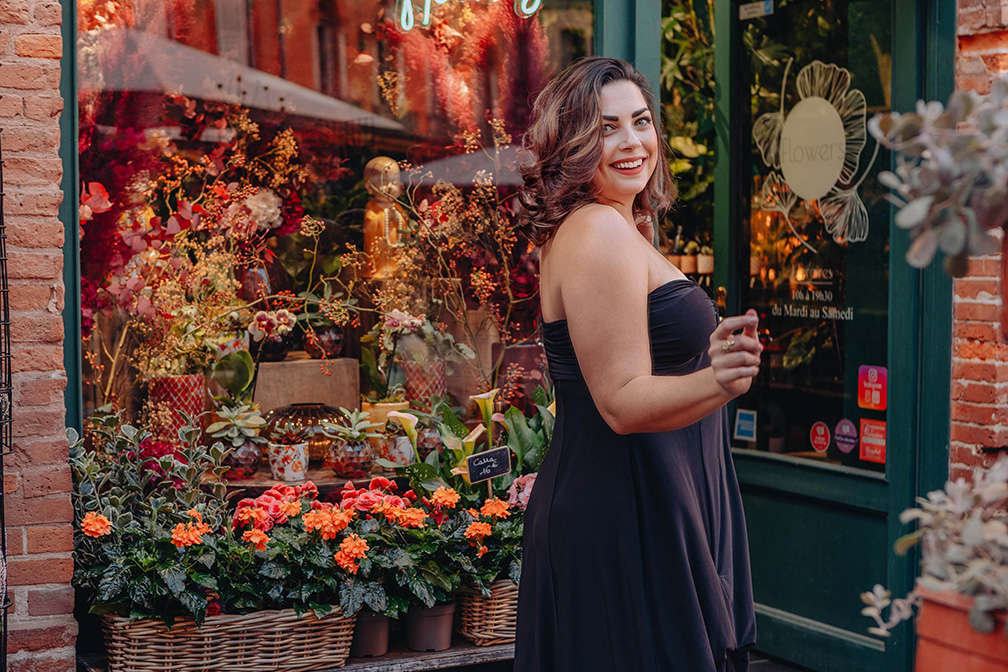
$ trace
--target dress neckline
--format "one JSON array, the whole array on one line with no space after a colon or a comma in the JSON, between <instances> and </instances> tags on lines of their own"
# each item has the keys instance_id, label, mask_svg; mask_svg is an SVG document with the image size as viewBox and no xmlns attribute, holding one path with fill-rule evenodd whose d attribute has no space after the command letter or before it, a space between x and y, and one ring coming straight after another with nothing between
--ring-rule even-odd
<instances>
[{"instance_id":1,"label":"dress neckline","mask_svg":"<svg viewBox=\"0 0 1008 672\"><path fill-rule=\"evenodd\" d=\"M688 277L683 277L681 278L673 278L661 284L648 292L647 297L648 300L659 291L676 284L686 282L686 283L695 284L693 280ZM546 327L563 324L567 322L566 318L552 321L543 321L541 326Z\"/></svg>"}]
</instances>

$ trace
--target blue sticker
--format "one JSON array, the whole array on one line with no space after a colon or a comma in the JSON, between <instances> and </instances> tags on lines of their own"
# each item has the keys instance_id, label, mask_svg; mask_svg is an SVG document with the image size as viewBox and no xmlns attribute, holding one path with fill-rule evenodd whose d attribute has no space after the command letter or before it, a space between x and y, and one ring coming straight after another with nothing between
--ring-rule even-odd
<instances>
[{"instance_id":1,"label":"blue sticker","mask_svg":"<svg viewBox=\"0 0 1008 672\"><path fill-rule=\"evenodd\" d=\"M737 409L734 430L734 439L738 441L751 442L756 442L757 420L757 413L755 410L741 409Z\"/></svg>"}]
</instances>

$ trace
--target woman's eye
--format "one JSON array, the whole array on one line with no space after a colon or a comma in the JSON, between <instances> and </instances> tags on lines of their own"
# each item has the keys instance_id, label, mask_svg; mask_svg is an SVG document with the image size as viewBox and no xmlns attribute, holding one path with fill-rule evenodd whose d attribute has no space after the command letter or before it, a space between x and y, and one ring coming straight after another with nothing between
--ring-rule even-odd
<instances>
[{"instance_id":1,"label":"woman's eye","mask_svg":"<svg viewBox=\"0 0 1008 672\"><path fill-rule=\"evenodd\" d=\"M615 125L611 124L604 124L603 128L604 132L609 132L613 130L615 130Z\"/></svg>"},{"instance_id":2,"label":"woman's eye","mask_svg":"<svg viewBox=\"0 0 1008 672\"><path fill-rule=\"evenodd\" d=\"M651 122L650 118L646 117L642 117L635 120L638 125L643 127L649 125Z\"/></svg>"}]
</instances>

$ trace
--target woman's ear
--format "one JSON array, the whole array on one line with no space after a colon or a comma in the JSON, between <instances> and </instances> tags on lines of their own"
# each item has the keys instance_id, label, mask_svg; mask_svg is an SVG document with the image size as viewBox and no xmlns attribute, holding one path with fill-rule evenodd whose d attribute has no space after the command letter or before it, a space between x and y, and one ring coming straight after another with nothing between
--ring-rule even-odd
<instances>
[{"instance_id":1,"label":"woman's ear","mask_svg":"<svg viewBox=\"0 0 1008 672\"><path fill-rule=\"evenodd\" d=\"M636 218L636 227L640 234L654 246L657 246L657 232L654 226L654 218L649 215L644 216L640 216Z\"/></svg>"}]
</instances>

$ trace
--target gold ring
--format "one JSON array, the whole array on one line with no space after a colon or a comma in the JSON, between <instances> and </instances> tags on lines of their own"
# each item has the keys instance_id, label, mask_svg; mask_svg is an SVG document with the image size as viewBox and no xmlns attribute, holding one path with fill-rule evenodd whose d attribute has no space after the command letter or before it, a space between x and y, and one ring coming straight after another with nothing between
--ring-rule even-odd
<instances>
[{"instance_id":1,"label":"gold ring","mask_svg":"<svg viewBox=\"0 0 1008 672\"><path fill-rule=\"evenodd\" d=\"M722 342L721 347L722 351L726 352L730 351L735 344L735 340L733 336L730 335L727 339Z\"/></svg>"}]
</instances>

